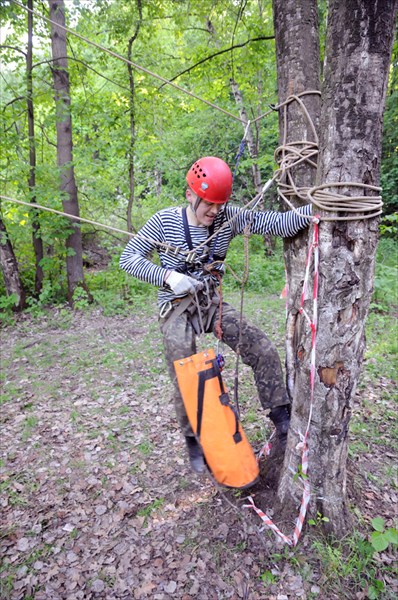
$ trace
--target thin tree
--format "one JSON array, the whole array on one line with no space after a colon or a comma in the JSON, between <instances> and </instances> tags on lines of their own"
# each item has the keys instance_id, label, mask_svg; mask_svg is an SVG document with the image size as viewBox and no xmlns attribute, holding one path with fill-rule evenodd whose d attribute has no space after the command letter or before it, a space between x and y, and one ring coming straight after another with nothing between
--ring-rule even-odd
<instances>
[{"instance_id":1,"label":"thin tree","mask_svg":"<svg viewBox=\"0 0 398 600\"><path fill-rule=\"evenodd\" d=\"M331 211L320 211L320 216L334 219L320 222L319 310L314 403L309 436L309 476L312 492L311 509L328 518L323 524L327 530L341 538L350 528L351 522L346 493L348 437L353 398L360 372L365 347L364 329L373 289L375 254L378 236L378 218L364 219L361 212L356 213L355 220L347 220L353 213L342 213L335 209ZM331 0L329 6L325 68L319 129L320 145L317 184L330 184L329 192L342 194L347 200L358 195L370 196L376 194L364 185L378 185L380 177L382 123L397 7L397 0L374 3L367 0ZM309 413L311 339L304 318L300 316L296 320L294 354L296 370L293 391L293 407L292 424L283 470L278 489L279 503L291 514L297 510L301 493L294 474L299 472L300 454L296 449L300 439L296 432L304 433ZM349 182L355 184L337 188L335 184ZM303 33L297 32L299 40Z\"/></svg>"},{"instance_id":2,"label":"thin tree","mask_svg":"<svg viewBox=\"0 0 398 600\"><path fill-rule=\"evenodd\" d=\"M33 79L32 75L33 61L33 0L28 0L28 37L26 59L27 97L28 132L29 138L29 171L28 184L30 195L30 203L36 204L36 154L35 131L34 109L33 96ZM42 288L44 275L41 263L44 256L43 245L41 234L39 216L37 210L32 210L32 239L35 256L35 290L36 294L40 293Z\"/></svg>"},{"instance_id":3,"label":"thin tree","mask_svg":"<svg viewBox=\"0 0 398 600\"><path fill-rule=\"evenodd\" d=\"M56 108L57 152L57 162L60 173L60 187L64 212L79 217L78 193L74 174L71 107L69 78L66 41L66 31L61 27L65 25L65 9L63 0L49 0L53 67L52 68ZM82 252L82 239L80 227L72 222L69 226L73 229L66 241L67 255L66 260L69 302L73 304L73 295L76 288L81 287L87 290L84 280Z\"/></svg>"},{"instance_id":4,"label":"thin tree","mask_svg":"<svg viewBox=\"0 0 398 600\"><path fill-rule=\"evenodd\" d=\"M0 216L0 265L4 280L7 296L15 295L15 299L14 310L19 311L25 307L25 302L26 296L20 276L19 272L18 263L16 259L14 251L1 215Z\"/></svg>"},{"instance_id":5,"label":"thin tree","mask_svg":"<svg viewBox=\"0 0 398 600\"><path fill-rule=\"evenodd\" d=\"M132 230L132 209L135 197L135 154L136 132L135 98L135 84L133 68L131 64L127 63L130 90L129 99L130 133L129 158L129 198L127 210L127 228L130 233ZM137 6L139 17L136 22L134 33L130 38L128 44L128 60L132 62L132 51L133 45L138 36L142 19L142 11L141 0L137 0Z\"/></svg>"}]
</instances>

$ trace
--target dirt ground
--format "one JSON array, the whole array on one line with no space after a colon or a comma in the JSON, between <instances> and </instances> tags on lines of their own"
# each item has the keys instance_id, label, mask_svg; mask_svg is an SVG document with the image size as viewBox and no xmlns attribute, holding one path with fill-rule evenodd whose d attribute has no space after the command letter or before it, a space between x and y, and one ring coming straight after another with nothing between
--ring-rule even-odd
<instances>
[{"instance_id":1,"label":"dirt ground","mask_svg":"<svg viewBox=\"0 0 398 600\"><path fill-rule=\"evenodd\" d=\"M34 600L123 599L264 599L317 598L326 600L369 597L359 588L349 590L342 581L340 591L329 588L327 573L312 545L316 534L307 526L297 548L293 550L279 542L252 511L244 508L246 494L216 489L209 477L192 475L170 401L172 389L165 369L156 319L142 314L106 317L101 311L77 312L61 309L40 317L24 316L16 326L2 330L2 377L3 391L0 477L1 495L1 598ZM370 411L368 421L377 426L377 440L361 442L360 426L355 429L352 438L355 451L350 457L350 492L352 502L365 527L375 515L382 516L390 527L397 504L397 489L392 480L397 457L390 447L390 422ZM245 428L252 439L271 432L255 407L251 407ZM256 502L272 516L272 491L260 483L256 490ZM388 390L392 383L381 379L377 385L364 379L367 396L379 401L383 386ZM385 598L393 598L398 590L392 577L387 576ZM387 551L378 559L387 567L394 559ZM358 391L357 408L359 413L362 391ZM247 383L247 395L255 394ZM250 377L242 367L242 378Z\"/></svg>"}]
</instances>

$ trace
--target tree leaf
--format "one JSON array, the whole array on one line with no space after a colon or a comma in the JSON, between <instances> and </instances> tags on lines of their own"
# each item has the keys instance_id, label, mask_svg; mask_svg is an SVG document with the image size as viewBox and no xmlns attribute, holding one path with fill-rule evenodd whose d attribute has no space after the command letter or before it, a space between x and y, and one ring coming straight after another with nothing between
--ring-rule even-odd
<instances>
[{"instance_id":1,"label":"tree leaf","mask_svg":"<svg viewBox=\"0 0 398 600\"><path fill-rule=\"evenodd\" d=\"M385 528L385 520L381 517L376 517L371 520L372 527L378 532L383 532Z\"/></svg>"},{"instance_id":2,"label":"tree leaf","mask_svg":"<svg viewBox=\"0 0 398 600\"><path fill-rule=\"evenodd\" d=\"M398 533L397 529L393 528L389 528L385 533L386 537L387 537L389 542L396 545L397 543L398 545Z\"/></svg>"},{"instance_id":3,"label":"tree leaf","mask_svg":"<svg viewBox=\"0 0 398 600\"><path fill-rule=\"evenodd\" d=\"M389 540L387 538L386 534L377 531L371 534L371 543L373 547L377 552L381 552L387 548L389 544Z\"/></svg>"}]
</instances>

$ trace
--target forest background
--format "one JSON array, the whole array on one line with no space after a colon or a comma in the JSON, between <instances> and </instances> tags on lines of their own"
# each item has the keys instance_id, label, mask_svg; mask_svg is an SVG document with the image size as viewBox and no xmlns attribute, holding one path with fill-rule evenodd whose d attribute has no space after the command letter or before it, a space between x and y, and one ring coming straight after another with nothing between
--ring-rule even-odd
<instances>
[{"instance_id":1,"label":"forest background","mask_svg":"<svg viewBox=\"0 0 398 600\"><path fill-rule=\"evenodd\" d=\"M166 206L183 203L186 171L198 156L215 155L224 158L235 172L233 201L243 204L258 192L258 174L263 183L272 176L275 167L274 152L278 145L278 114L269 108L277 99L275 56L271 3L200 2L194 5L182 2L149 2L142 5L128 2L77 2L66 1L67 23L81 35L131 60L229 113L222 112L186 94L71 35L67 35L74 169L81 217L123 230L137 231L152 213ZM2 195L61 210L65 193L60 191L61 168L57 168L56 107L52 82L51 40L47 22L34 17L32 89L26 93L27 12L15 4L2 3L2 138L1 175ZM65 256L74 252L64 244L71 232L71 221L42 211L36 215L18 204L2 201L2 219L17 259L28 310L64 302L68 297ZM82 223L81 228L87 290L73 290L75 307L86 304L90 295L107 311L127 310L140 294L146 295L149 287L120 272L117 259L128 237ZM394 300L395 265L398 197L397 114L397 46L395 42L385 117L382 168L384 211L380 229L382 237L375 288L375 304L385 307ZM251 249L252 270L248 288L276 292L283 287L284 276L280 250L265 248L271 259L263 261L263 241L253 238ZM232 118L243 110L249 120L270 113L252 125L252 146L236 161L244 130L241 122ZM32 225L35 237L43 239L42 280L39 290L35 284L35 258L32 240ZM29 159L32 137L29 131L27 99L34 107L35 185L30 184L32 168ZM237 268L242 265L241 243L237 241L229 260ZM264 208L279 208L275 189L265 197ZM7 298L1 288L3 311L14 307L15 297ZM324 29L325 5L320 2L321 34ZM237 285L233 278L228 278L231 286ZM44 4L36 7L45 14Z\"/></svg>"}]
</instances>

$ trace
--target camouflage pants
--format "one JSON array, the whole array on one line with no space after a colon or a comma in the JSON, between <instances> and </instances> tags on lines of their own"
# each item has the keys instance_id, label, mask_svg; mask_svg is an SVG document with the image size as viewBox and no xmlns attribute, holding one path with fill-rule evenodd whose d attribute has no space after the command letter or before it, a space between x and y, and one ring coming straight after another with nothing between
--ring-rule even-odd
<instances>
[{"instance_id":1,"label":"camouflage pants","mask_svg":"<svg viewBox=\"0 0 398 600\"><path fill-rule=\"evenodd\" d=\"M279 355L274 345L262 331L243 319L240 349L240 355L244 363L252 368L260 401L263 408L268 409L283 405L290 404L285 385ZM194 331L190 323L188 314L184 312L172 321L169 326L164 319L159 319L162 327L166 361L169 373L175 387L174 396L174 402L177 417L184 435L193 435L186 413L176 378L173 361L184 358L196 353L196 340ZM223 302L222 307L222 341L236 352L239 340L240 322L240 313L227 303ZM219 310L217 310L208 329L214 333L218 318Z\"/></svg>"}]
</instances>

